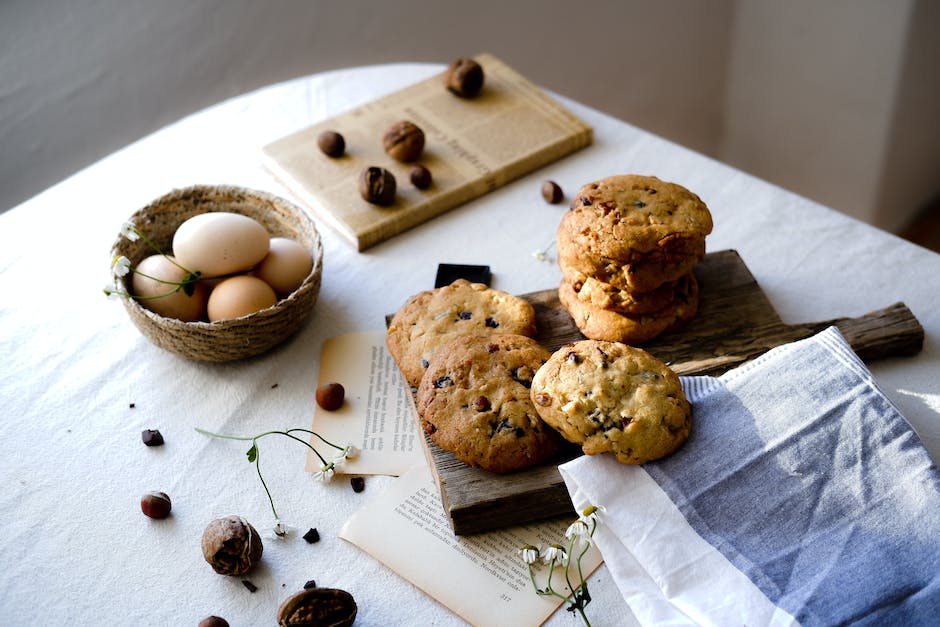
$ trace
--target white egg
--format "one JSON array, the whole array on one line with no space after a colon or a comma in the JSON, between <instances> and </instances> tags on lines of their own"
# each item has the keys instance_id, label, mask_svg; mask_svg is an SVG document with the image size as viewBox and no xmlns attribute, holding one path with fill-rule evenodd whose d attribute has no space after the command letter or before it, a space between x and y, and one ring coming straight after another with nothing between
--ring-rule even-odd
<instances>
[{"instance_id":1,"label":"white egg","mask_svg":"<svg viewBox=\"0 0 940 627\"><path fill-rule=\"evenodd\" d=\"M261 261L268 252L270 236L264 226L248 216L229 212L210 212L191 217L179 226L173 238L173 252L178 262L187 269L200 272L205 277L215 277L249 270Z\"/></svg>"}]
</instances>

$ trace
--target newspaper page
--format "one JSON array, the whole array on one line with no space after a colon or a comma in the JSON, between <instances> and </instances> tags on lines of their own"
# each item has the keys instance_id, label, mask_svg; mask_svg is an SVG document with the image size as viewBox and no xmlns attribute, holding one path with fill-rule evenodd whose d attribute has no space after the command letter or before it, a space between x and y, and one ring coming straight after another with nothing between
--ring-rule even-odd
<instances>
[{"instance_id":1,"label":"newspaper page","mask_svg":"<svg viewBox=\"0 0 940 627\"><path fill-rule=\"evenodd\" d=\"M337 445L355 444L361 451L357 457L344 463L341 472L351 474L372 474L399 475L416 464L424 464L425 456L422 435L414 416L408 390L397 366L386 347L384 329L346 334L325 341L322 351L318 386L331 382L339 382L345 387L345 401L338 410L326 411L315 405L311 430ZM310 472L319 471L323 463L312 451L308 451L305 469ZM324 449L318 438L312 435L309 443L319 450Z\"/></svg>"},{"instance_id":2,"label":"newspaper page","mask_svg":"<svg viewBox=\"0 0 940 627\"><path fill-rule=\"evenodd\" d=\"M323 221L361 251L592 143L593 130L550 96L490 54L475 57L485 71L484 90L476 98L461 98L447 91L440 74L272 142L263 148L264 165ZM424 130L426 141L420 163L432 172L433 183L429 189L421 191L409 183L410 164L397 162L384 152L381 139L385 131L399 120L409 120ZM387 169L397 178L397 196L391 207L378 207L363 200L358 191L359 174L370 165ZM334 130L344 136L347 149L343 156L331 159L317 148L317 136L324 130Z\"/></svg>"},{"instance_id":3,"label":"newspaper page","mask_svg":"<svg viewBox=\"0 0 940 627\"><path fill-rule=\"evenodd\" d=\"M428 468L423 465L415 467L392 483L388 489L354 513L341 530L340 537L358 546L447 607L469 623L479 626L538 625L545 621L564 602L560 598L536 594L526 565L518 552L525 544L544 547L557 543L567 545L564 534L574 517L519 526L472 536L455 536L444 514L439 496ZM593 545L582 559L582 570L586 578L603 560ZM563 569L557 568L552 578L552 587L564 596L568 595ZM545 585L547 574L545 565L536 568L536 581L541 588ZM577 580L576 561L572 565L572 576Z\"/></svg>"}]
</instances>

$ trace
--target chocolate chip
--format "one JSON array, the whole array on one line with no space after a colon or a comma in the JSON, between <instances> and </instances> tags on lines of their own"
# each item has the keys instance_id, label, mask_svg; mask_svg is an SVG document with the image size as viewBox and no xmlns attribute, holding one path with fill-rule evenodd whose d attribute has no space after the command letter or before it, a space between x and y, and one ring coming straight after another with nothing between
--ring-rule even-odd
<instances>
[{"instance_id":1,"label":"chocolate chip","mask_svg":"<svg viewBox=\"0 0 940 627\"><path fill-rule=\"evenodd\" d=\"M315 580L309 580L303 585L303 589L312 589L317 587Z\"/></svg>"},{"instance_id":2,"label":"chocolate chip","mask_svg":"<svg viewBox=\"0 0 940 627\"><path fill-rule=\"evenodd\" d=\"M421 362L421 366L426 369L429 365L429 363L426 359L422 359Z\"/></svg>"},{"instance_id":3,"label":"chocolate chip","mask_svg":"<svg viewBox=\"0 0 940 627\"><path fill-rule=\"evenodd\" d=\"M634 206L638 208L642 208L646 206L646 203L640 200L637 200L633 202Z\"/></svg>"},{"instance_id":4,"label":"chocolate chip","mask_svg":"<svg viewBox=\"0 0 940 627\"><path fill-rule=\"evenodd\" d=\"M499 345L494 343L492 343L487 346L487 352L490 353L494 353L498 351L499 349Z\"/></svg>"},{"instance_id":5,"label":"chocolate chip","mask_svg":"<svg viewBox=\"0 0 940 627\"><path fill-rule=\"evenodd\" d=\"M351 486L354 492L361 493L365 488L365 482L364 478L360 476L350 478L350 482Z\"/></svg>"},{"instance_id":6,"label":"chocolate chip","mask_svg":"<svg viewBox=\"0 0 940 627\"><path fill-rule=\"evenodd\" d=\"M498 323L495 319L491 317L487 317L485 321L485 326L491 328L495 328L500 327Z\"/></svg>"},{"instance_id":7,"label":"chocolate chip","mask_svg":"<svg viewBox=\"0 0 940 627\"><path fill-rule=\"evenodd\" d=\"M525 432L522 428L518 427L514 429L514 434L517 438L521 438L525 436Z\"/></svg>"},{"instance_id":8,"label":"chocolate chip","mask_svg":"<svg viewBox=\"0 0 940 627\"><path fill-rule=\"evenodd\" d=\"M487 411L491 408L491 404L488 398L484 396L480 396L473 402L473 407L476 411L480 412Z\"/></svg>"},{"instance_id":9,"label":"chocolate chip","mask_svg":"<svg viewBox=\"0 0 940 627\"><path fill-rule=\"evenodd\" d=\"M470 320L472 317L472 312L468 311L461 311L458 315L459 319L462 320Z\"/></svg>"},{"instance_id":10,"label":"chocolate chip","mask_svg":"<svg viewBox=\"0 0 940 627\"><path fill-rule=\"evenodd\" d=\"M513 379L527 388L531 388L532 380L534 373L532 369L526 366L521 366L512 372Z\"/></svg>"},{"instance_id":11,"label":"chocolate chip","mask_svg":"<svg viewBox=\"0 0 940 627\"><path fill-rule=\"evenodd\" d=\"M130 403L128 407L132 409L136 407L135 403Z\"/></svg>"},{"instance_id":12,"label":"chocolate chip","mask_svg":"<svg viewBox=\"0 0 940 627\"><path fill-rule=\"evenodd\" d=\"M253 593L257 591L258 587L249 580L242 580L242 584L249 590L249 592Z\"/></svg>"},{"instance_id":13,"label":"chocolate chip","mask_svg":"<svg viewBox=\"0 0 940 627\"><path fill-rule=\"evenodd\" d=\"M434 387L439 389L448 386L453 385L453 381L450 377L445 375L437 379L434 383Z\"/></svg>"},{"instance_id":14,"label":"chocolate chip","mask_svg":"<svg viewBox=\"0 0 940 627\"><path fill-rule=\"evenodd\" d=\"M312 544L317 542L321 539L318 530L315 528L311 528L302 536L305 541Z\"/></svg>"},{"instance_id":15,"label":"chocolate chip","mask_svg":"<svg viewBox=\"0 0 940 627\"><path fill-rule=\"evenodd\" d=\"M569 363L576 364L581 363L581 358L577 354L573 352L569 352L566 357L566 359Z\"/></svg>"},{"instance_id":16,"label":"chocolate chip","mask_svg":"<svg viewBox=\"0 0 940 627\"><path fill-rule=\"evenodd\" d=\"M144 429L141 434L142 440L145 445L149 447L164 445L164 439L160 431L155 429Z\"/></svg>"}]
</instances>

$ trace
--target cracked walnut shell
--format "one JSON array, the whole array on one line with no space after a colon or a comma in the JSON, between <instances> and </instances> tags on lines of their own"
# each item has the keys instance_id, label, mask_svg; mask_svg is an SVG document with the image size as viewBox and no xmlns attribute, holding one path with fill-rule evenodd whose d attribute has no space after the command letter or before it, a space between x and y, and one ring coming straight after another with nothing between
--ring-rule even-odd
<instances>
[{"instance_id":1,"label":"cracked walnut shell","mask_svg":"<svg viewBox=\"0 0 940 627\"><path fill-rule=\"evenodd\" d=\"M217 573L224 575L241 575L246 573L261 559L263 548L261 538L257 531L242 517L233 515L213 520L205 529L201 543L203 554L206 560Z\"/></svg>"}]
</instances>

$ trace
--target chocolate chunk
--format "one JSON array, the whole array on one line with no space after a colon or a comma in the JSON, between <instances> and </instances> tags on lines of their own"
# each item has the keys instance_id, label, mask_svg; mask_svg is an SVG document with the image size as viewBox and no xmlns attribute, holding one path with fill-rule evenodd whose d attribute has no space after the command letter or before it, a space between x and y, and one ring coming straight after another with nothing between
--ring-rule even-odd
<instances>
[{"instance_id":1,"label":"chocolate chunk","mask_svg":"<svg viewBox=\"0 0 940 627\"><path fill-rule=\"evenodd\" d=\"M364 478L360 476L350 478L350 482L351 486L354 492L361 493L365 488L365 482Z\"/></svg>"},{"instance_id":2,"label":"chocolate chunk","mask_svg":"<svg viewBox=\"0 0 940 627\"><path fill-rule=\"evenodd\" d=\"M144 429L141 434L142 440L145 445L149 447L164 445L164 439L160 431L155 429Z\"/></svg>"},{"instance_id":3,"label":"chocolate chunk","mask_svg":"<svg viewBox=\"0 0 940 627\"><path fill-rule=\"evenodd\" d=\"M303 539L309 543L317 543L320 539L319 531L315 528L311 528L303 535Z\"/></svg>"}]
</instances>

